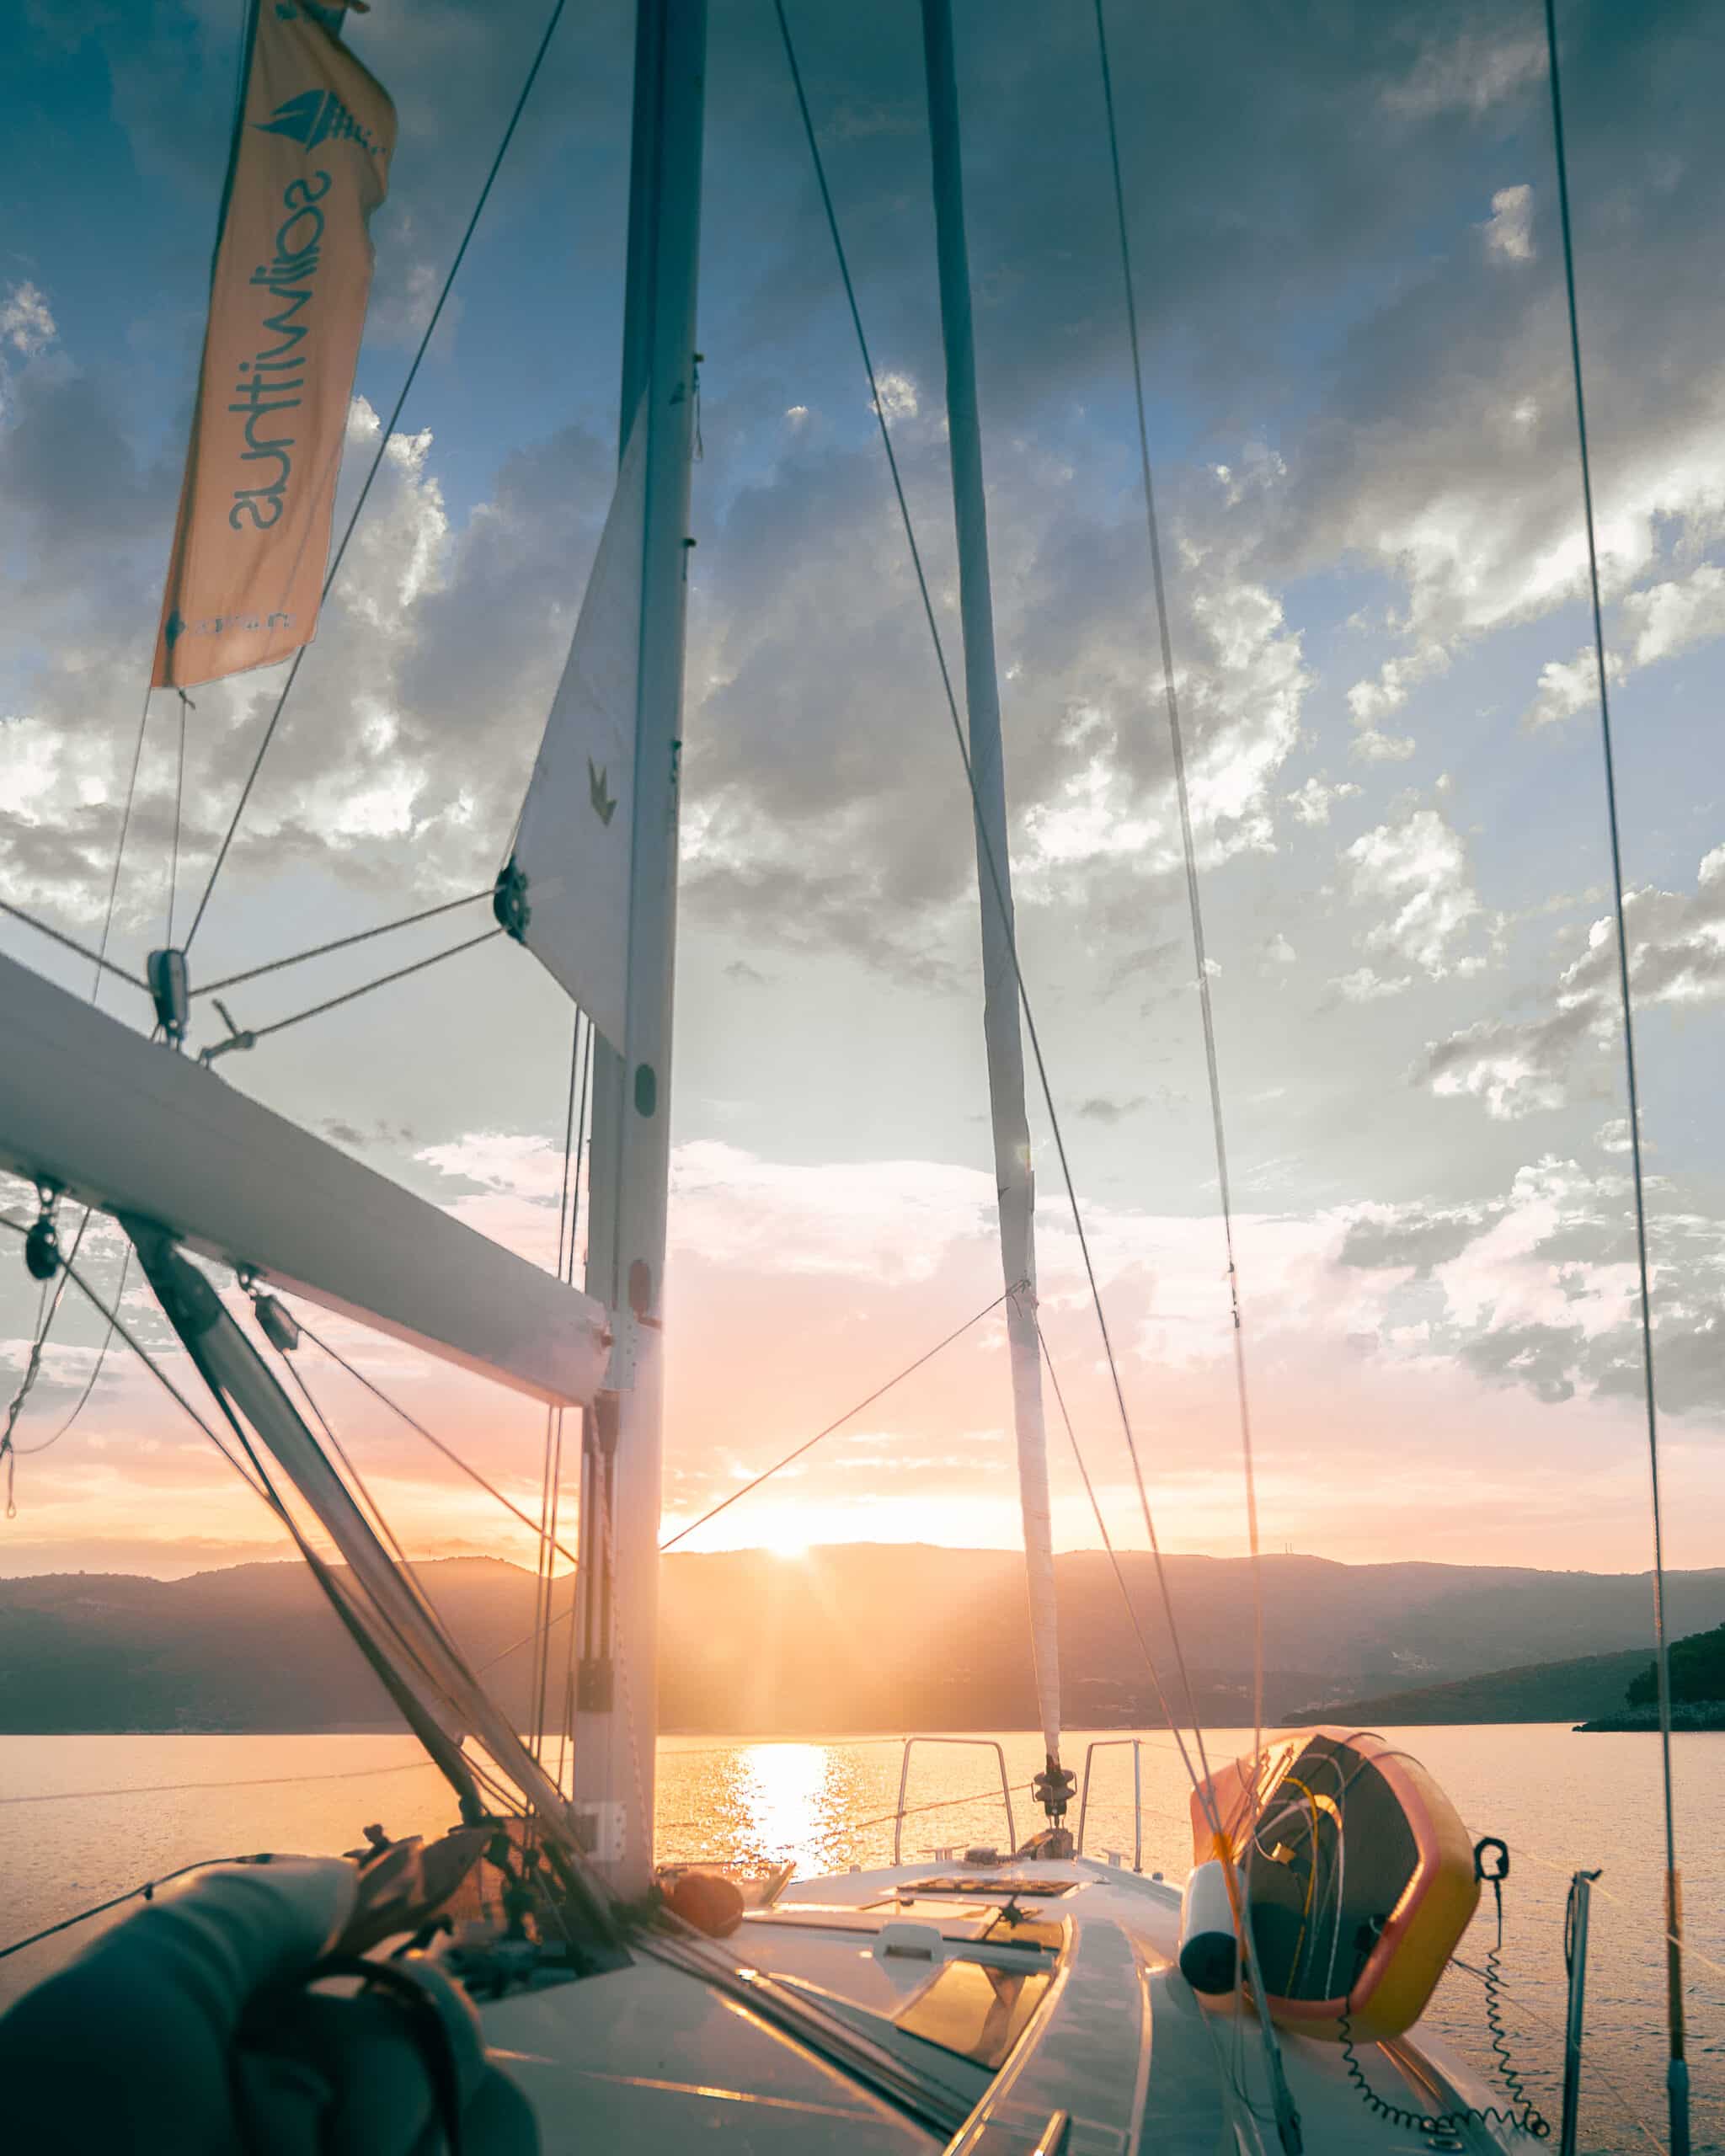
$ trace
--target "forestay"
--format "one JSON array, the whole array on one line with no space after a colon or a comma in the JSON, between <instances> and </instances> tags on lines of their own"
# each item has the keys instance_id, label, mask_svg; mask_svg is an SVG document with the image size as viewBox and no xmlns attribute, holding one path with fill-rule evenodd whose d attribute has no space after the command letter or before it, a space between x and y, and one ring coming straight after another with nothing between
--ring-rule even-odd
<instances>
[{"instance_id":1,"label":"forestay","mask_svg":"<svg viewBox=\"0 0 1725 2156\"><path fill-rule=\"evenodd\" d=\"M624 1038L646 493L646 424L637 409L569 653L534 767L504 886L519 894L520 911L507 924L613 1044Z\"/></svg>"}]
</instances>

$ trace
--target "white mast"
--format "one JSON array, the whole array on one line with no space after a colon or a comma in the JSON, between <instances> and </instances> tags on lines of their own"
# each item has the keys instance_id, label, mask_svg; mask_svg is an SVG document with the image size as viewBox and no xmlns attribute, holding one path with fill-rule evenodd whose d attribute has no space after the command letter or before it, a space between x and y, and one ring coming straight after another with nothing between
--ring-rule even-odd
<instances>
[{"instance_id":1,"label":"white mast","mask_svg":"<svg viewBox=\"0 0 1725 2156\"><path fill-rule=\"evenodd\" d=\"M985 1032L1022 1507L1036 1683L1044 1741L1051 1767L1058 1762L1060 1722L1056 1609L1038 1328L1033 1227L1034 1188L1026 1110L993 618L960 159L959 121L949 0L922 0L952 479L960 573L960 606L981 912Z\"/></svg>"},{"instance_id":2,"label":"white mast","mask_svg":"<svg viewBox=\"0 0 1725 2156\"><path fill-rule=\"evenodd\" d=\"M643 1892L651 1881L655 1729L654 1695L661 1479L662 1314L669 1161L669 1123L687 534L696 378L695 323L706 35L706 0L640 0L638 24L621 427L623 451L638 406L644 414L646 468L625 1015L622 1047L601 1036L595 1054L587 1293L614 1310L617 1342L610 1383L583 1422L574 1803L597 1865L624 1895Z\"/></svg>"}]
</instances>

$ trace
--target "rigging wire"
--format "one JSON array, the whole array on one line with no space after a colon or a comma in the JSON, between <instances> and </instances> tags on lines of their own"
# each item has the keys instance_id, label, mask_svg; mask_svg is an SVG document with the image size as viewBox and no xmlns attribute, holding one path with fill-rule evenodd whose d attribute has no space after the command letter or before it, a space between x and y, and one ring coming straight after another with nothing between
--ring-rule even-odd
<instances>
[{"instance_id":1,"label":"rigging wire","mask_svg":"<svg viewBox=\"0 0 1725 2156\"><path fill-rule=\"evenodd\" d=\"M776 16L865 374L927 624L929 630L952 728L978 825L978 849L1003 918L1007 916L1002 878L980 819L975 778L929 587L825 168L782 0L774 0ZM1130 1458L1176 1662L1185 1692L1199 1756L1208 1769L1194 1687L1178 1627L1133 1427L1069 1157L1013 930L1006 937L1020 1004L1110 1379L1124 1441Z\"/></svg>"},{"instance_id":2,"label":"rigging wire","mask_svg":"<svg viewBox=\"0 0 1725 2156\"><path fill-rule=\"evenodd\" d=\"M325 577L319 603L326 604L409 397L441 320L446 305L563 14L567 0L554 0L544 31L496 152L391 412L382 428L350 515ZM189 951L204 917L267 753L276 732L308 646L303 645L296 651L261 739L194 915L184 948Z\"/></svg>"},{"instance_id":3,"label":"rigging wire","mask_svg":"<svg viewBox=\"0 0 1725 2156\"><path fill-rule=\"evenodd\" d=\"M996 1298L951 1332L793 1450L659 1545L661 1556L802 1456L892 1390L1001 1306L1014 1290L1008 1289Z\"/></svg>"},{"instance_id":4,"label":"rigging wire","mask_svg":"<svg viewBox=\"0 0 1725 2156\"><path fill-rule=\"evenodd\" d=\"M482 889L428 908L403 918L344 936L333 941L191 988L191 996L211 995L266 975L440 916L491 896L494 888L489 884Z\"/></svg>"},{"instance_id":5,"label":"rigging wire","mask_svg":"<svg viewBox=\"0 0 1725 2156\"><path fill-rule=\"evenodd\" d=\"M580 1095L575 1123L575 1151L569 1232L567 1279L572 1285L575 1269L583 1155L590 1146L589 1105L595 1030L590 1018L581 1070ZM556 1785L562 1788L566 1743L572 1744L575 1691L575 1670L578 1641L577 1628L572 1625L567 1636L563 1692L563 1721L559 1739ZM591 1170L589 1165L589 1219L591 1213ZM551 1626L547 1604L547 1644ZM572 1589L571 1615L574 1606Z\"/></svg>"},{"instance_id":6,"label":"rigging wire","mask_svg":"<svg viewBox=\"0 0 1725 2156\"><path fill-rule=\"evenodd\" d=\"M1039 1319L1037 1327L1039 1342L1067 1438L1107 1553L1125 1611L1162 1710L1189 1776L1196 1783L1199 1779L1188 1754L1183 1735L1168 1700L1153 1653L1146 1637L1078 1441L1046 1337Z\"/></svg>"},{"instance_id":7,"label":"rigging wire","mask_svg":"<svg viewBox=\"0 0 1725 2156\"><path fill-rule=\"evenodd\" d=\"M256 1028L237 1028L226 1038L203 1050L199 1059L206 1065L221 1054L236 1048L249 1049L269 1038L309 1019L324 1014L371 993L486 943L505 932L501 927L492 927L476 937L416 961L285 1018Z\"/></svg>"},{"instance_id":8,"label":"rigging wire","mask_svg":"<svg viewBox=\"0 0 1725 2156\"><path fill-rule=\"evenodd\" d=\"M554 1571L554 1550L562 1474L563 1407L547 1404L540 1535L536 1560L534 1624L539 1633L529 1696L535 1706L534 1757L541 1758L545 1738L545 1716L550 1656L550 1620ZM559 1199L555 1278L563 1280L566 1240L572 1240L573 1224L568 1219L572 1157L576 1145L577 1102L581 1091L580 1077L583 1017L578 1008L573 1026Z\"/></svg>"},{"instance_id":9,"label":"rigging wire","mask_svg":"<svg viewBox=\"0 0 1725 2156\"><path fill-rule=\"evenodd\" d=\"M425 1587L382 1508L379 1506L287 1349L271 1341L282 1364L313 1417L322 1433L389 1548L429 1620L444 1636L446 1644L453 1644L450 1630L428 1589Z\"/></svg>"},{"instance_id":10,"label":"rigging wire","mask_svg":"<svg viewBox=\"0 0 1725 2156\"><path fill-rule=\"evenodd\" d=\"M1673 2147L1687 2150L1689 2136L1683 1994L1682 1914L1674 1824L1669 1662L1666 1615L1663 1526L1646 1203L1625 895L1583 366L1554 0L1545 0L1548 71L1594 641L1610 859L1633 1191L1638 1294L1653 1550L1653 1609L1666 1872L1667 2002Z\"/></svg>"},{"instance_id":11,"label":"rigging wire","mask_svg":"<svg viewBox=\"0 0 1725 2156\"><path fill-rule=\"evenodd\" d=\"M62 946L97 969L98 985L103 972L109 974L148 994L147 983L106 957L104 950L94 950L13 903L0 898L0 911Z\"/></svg>"},{"instance_id":12,"label":"rigging wire","mask_svg":"<svg viewBox=\"0 0 1725 2156\"><path fill-rule=\"evenodd\" d=\"M296 1310L294 1315L301 1332L425 1440L536 1535L540 1533L540 1523L529 1513L512 1501L355 1365L318 1334L304 1320ZM555 1544L556 1551L574 1565L575 1556L560 1542Z\"/></svg>"},{"instance_id":13,"label":"rigging wire","mask_svg":"<svg viewBox=\"0 0 1725 2156\"><path fill-rule=\"evenodd\" d=\"M1254 1458L1221 1086L1199 874L1146 411L1141 349L1103 3L1093 2L1134 387L1137 435L1152 578L1204 1051L1231 1315L1233 1348L1253 1596L1253 1753L1262 1750L1264 1684L1264 1608Z\"/></svg>"},{"instance_id":14,"label":"rigging wire","mask_svg":"<svg viewBox=\"0 0 1725 2156\"><path fill-rule=\"evenodd\" d=\"M134 807L149 712L151 689L147 686L142 704L99 947L93 952L10 903L0 899L0 909L86 958L94 968L88 1001L98 1003L104 972L113 973L148 992L147 985L112 963L107 956L117 904L117 892ZM15 1516L14 1486L17 1454L12 1441L18 1420L39 1374L43 1352L63 1296L64 1279L61 1278L50 1305L45 1294L39 1309L38 1325L23 1379L8 1407L0 1454L7 1463L5 1513L8 1519ZM74 1240L70 1257L75 1259L82 1246L93 1208L86 1207ZM88 1387L83 1397L50 1444L70 1428L88 1396ZM111 1331L98 1358L97 1372L105 1357Z\"/></svg>"},{"instance_id":15,"label":"rigging wire","mask_svg":"<svg viewBox=\"0 0 1725 2156\"><path fill-rule=\"evenodd\" d=\"M183 689L178 691L179 704L178 749L174 818L167 902L165 944L170 950L174 946L174 931L182 834L185 763L187 712L196 707Z\"/></svg>"},{"instance_id":16,"label":"rigging wire","mask_svg":"<svg viewBox=\"0 0 1725 2156\"><path fill-rule=\"evenodd\" d=\"M152 1353L68 1262L62 1261L62 1269L161 1385L285 1529L323 1585L327 1580L328 1568L311 1546L299 1524L272 1484L232 1406L219 1393L218 1403L248 1465L248 1468L168 1375ZM458 1716L460 1710L385 1612L377 1612L377 1620L393 1636L403 1657L414 1666L422 1682L441 1698L446 1711ZM497 1774L455 1747L455 1753L465 1770L507 1809L512 1808ZM24 1225L0 1214L0 1225L22 1235L29 1232ZM441 1760L433 1760L447 1776L448 1771Z\"/></svg>"}]
</instances>

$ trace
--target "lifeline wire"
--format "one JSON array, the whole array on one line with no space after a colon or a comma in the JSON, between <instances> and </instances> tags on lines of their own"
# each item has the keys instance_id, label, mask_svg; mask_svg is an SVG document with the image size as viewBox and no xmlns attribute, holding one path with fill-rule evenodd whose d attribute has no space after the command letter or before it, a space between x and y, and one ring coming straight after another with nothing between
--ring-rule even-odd
<instances>
[{"instance_id":1,"label":"lifeline wire","mask_svg":"<svg viewBox=\"0 0 1725 2156\"><path fill-rule=\"evenodd\" d=\"M1007 936L1018 995L1110 1377L1116 1405L1135 1480L1174 1654L1188 1705L1199 1757L1208 1769L1194 1687L1184 1656L1108 1324L1013 930ZM828 183L782 1L773 0L781 35L865 373L925 616L933 646L951 723L975 812L979 808L974 773L929 589ZM1003 918L1007 917L1001 877L979 814L977 842Z\"/></svg>"},{"instance_id":2,"label":"lifeline wire","mask_svg":"<svg viewBox=\"0 0 1725 2156\"><path fill-rule=\"evenodd\" d=\"M563 13L567 0L556 1L496 152L387 423L381 430L372 458L325 579L319 604L326 603L407 400L441 319L446 304ZM189 951L206 912L264 759L278 727L308 646L302 644L296 654L256 752L197 907L184 948Z\"/></svg>"},{"instance_id":3,"label":"lifeline wire","mask_svg":"<svg viewBox=\"0 0 1725 2156\"><path fill-rule=\"evenodd\" d=\"M1202 1026L1231 1303L1238 1414L1252 1577L1254 1639L1253 1682L1254 1753L1263 1748L1264 1677L1264 1609L1253 1452L1222 1098L1199 877L1146 419L1140 343L1103 0L1093 1L1134 384L1135 414L1149 546Z\"/></svg>"},{"instance_id":4,"label":"lifeline wire","mask_svg":"<svg viewBox=\"0 0 1725 2156\"><path fill-rule=\"evenodd\" d=\"M799 1458L896 1386L1005 1303L1012 1289L998 1296L934 1345L810 1438L660 1545L661 1556Z\"/></svg>"},{"instance_id":5,"label":"lifeline wire","mask_svg":"<svg viewBox=\"0 0 1725 2156\"><path fill-rule=\"evenodd\" d=\"M1667 1995L1672 2141L1680 2156L1690 2146L1684 2019L1680 1887L1675 1844L1671 1745L1671 1710L1654 1366L1642 1140L1622 867L1585 403L1554 0L1544 0L1551 99L1589 582L1611 868L1632 1162L1653 1549L1653 1599L1666 1867Z\"/></svg>"}]
</instances>

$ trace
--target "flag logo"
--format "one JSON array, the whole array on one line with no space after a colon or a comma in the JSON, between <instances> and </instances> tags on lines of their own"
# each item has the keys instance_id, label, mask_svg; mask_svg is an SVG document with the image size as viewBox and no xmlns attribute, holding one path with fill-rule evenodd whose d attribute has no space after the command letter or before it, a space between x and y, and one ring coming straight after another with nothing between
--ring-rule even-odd
<instances>
[{"instance_id":1,"label":"flag logo","mask_svg":"<svg viewBox=\"0 0 1725 2156\"><path fill-rule=\"evenodd\" d=\"M329 139L355 141L372 155L382 156L385 147L354 116L334 91L311 89L286 101L277 107L269 120L254 122L259 131L287 136L311 150Z\"/></svg>"}]
</instances>

